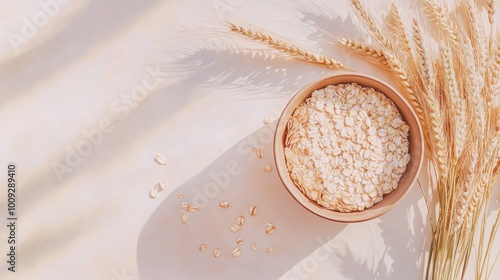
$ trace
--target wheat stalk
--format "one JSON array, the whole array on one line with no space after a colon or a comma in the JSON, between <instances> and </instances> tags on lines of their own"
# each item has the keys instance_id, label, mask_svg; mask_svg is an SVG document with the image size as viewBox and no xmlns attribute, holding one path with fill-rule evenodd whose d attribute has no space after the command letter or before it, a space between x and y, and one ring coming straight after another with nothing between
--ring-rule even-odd
<instances>
[{"instance_id":1,"label":"wheat stalk","mask_svg":"<svg viewBox=\"0 0 500 280\"><path fill-rule=\"evenodd\" d=\"M342 46L354 52L368 57L374 60L378 63L385 66L389 66L386 58L383 53L374 48L359 42L345 38L342 38L338 43Z\"/></svg>"},{"instance_id":2,"label":"wheat stalk","mask_svg":"<svg viewBox=\"0 0 500 280\"><path fill-rule=\"evenodd\" d=\"M292 43L288 40L279 37L258 29L255 27L246 27L230 22L229 25L232 31L236 32L245 36L249 38L263 42L267 44L271 47L285 53L306 61L311 62L325 66L329 68L345 70L350 70L337 60L325 56L320 54L313 53L302 47Z\"/></svg>"}]
</instances>

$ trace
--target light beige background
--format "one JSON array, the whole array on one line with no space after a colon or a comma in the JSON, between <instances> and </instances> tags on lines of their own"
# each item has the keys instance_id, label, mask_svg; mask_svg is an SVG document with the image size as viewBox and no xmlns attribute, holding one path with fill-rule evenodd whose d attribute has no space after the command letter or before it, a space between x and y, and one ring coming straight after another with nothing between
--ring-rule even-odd
<instances>
[{"instance_id":1,"label":"light beige background","mask_svg":"<svg viewBox=\"0 0 500 280\"><path fill-rule=\"evenodd\" d=\"M7 231L5 226L0 227L0 279L94 279L117 280L148 279L421 279L430 242L429 224L425 204L417 185L392 212L372 221L349 225L325 221L304 210L289 197L275 172L263 173L264 166L272 163L272 149L270 140L277 116L293 93L309 82L334 72L307 63L261 55L263 46L228 36L222 20L237 17L287 36L301 43L334 56L358 71L374 75L390 82L384 74L333 46L334 36L345 35L357 38L362 36L349 16L347 1L318 1L316 7L304 1L238 0L179 1L139 0L59 0L24 1L0 0L0 169L6 170L7 162L17 162L18 192L17 273L6 271ZM199 214L189 216L189 224L181 225L178 193L183 193L186 201L202 204ZM228 226L251 205L259 206L258 216L248 218L240 234L230 233ZM238 235L245 238L242 256L236 260L229 255ZM207 243L211 251L216 245L222 249L221 257L215 260L208 251L201 253L196 249L200 243ZM154 199L148 197L148 191L165 178L169 186ZM0 224L6 222L6 189L0 192ZM248 150L257 145L264 149L264 159L256 159ZM168 166L158 166L152 160L157 153L166 155ZM269 237L262 233L269 220L277 226L276 232ZM231 207L222 211L217 205L220 200L229 200ZM428 174L425 166L420 178L425 188ZM253 50L246 52L234 50L235 43ZM274 121L266 126L261 121L268 115ZM257 243L258 252L250 251L249 242ZM263 251L270 246L276 247L272 256ZM381 9L386 3L374 4L372 9ZM0 173L0 182L6 182L5 171ZM498 211L498 200L492 204L492 211ZM500 274L498 265L493 275Z\"/></svg>"}]
</instances>

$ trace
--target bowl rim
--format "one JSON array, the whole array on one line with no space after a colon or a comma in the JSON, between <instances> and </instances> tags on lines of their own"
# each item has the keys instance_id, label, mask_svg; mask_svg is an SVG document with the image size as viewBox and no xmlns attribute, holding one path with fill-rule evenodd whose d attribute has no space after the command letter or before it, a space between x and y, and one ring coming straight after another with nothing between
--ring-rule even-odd
<instances>
[{"instance_id":1,"label":"bowl rim","mask_svg":"<svg viewBox=\"0 0 500 280\"><path fill-rule=\"evenodd\" d=\"M316 79L299 89L289 101L282 111L280 117L277 122L273 141L274 159L277 171L281 181L289 193L300 205L317 216L333 221L346 223L367 221L379 217L393 209L408 193L415 183L418 177L422 166L424 154L424 141L422 128L418 118L415 112L407 100L394 88L382 80L366 74L350 72L339 72L328 76ZM284 156L283 134L286 133L286 127L289 117L297 107L293 105L299 100L303 100L309 97L314 90L323 88L326 86L318 86L328 80L345 79L350 80L350 78L358 79L365 79L374 83L379 87L384 87L390 91L399 99L399 103L404 104L404 109L409 111L414 123L416 127L418 139L414 139L418 146L417 154L418 158L417 165L407 186L399 196L394 199L392 203L380 207L374 208L378 203L373 206L362 211L355 211L346 213L327 209L308 199L294 184L289 175ZM401 111L400 106L396 105L395 99L390 97L382 90L375 88L392 101L398 110ZM328 84L361 83L352 81L350 82L333 82ZM303 203L303 201L308 201L308 203ZM377 211L369 210L373 208ZM374 88L373 86L368 86Z\"/></svg>"}]
</instances>

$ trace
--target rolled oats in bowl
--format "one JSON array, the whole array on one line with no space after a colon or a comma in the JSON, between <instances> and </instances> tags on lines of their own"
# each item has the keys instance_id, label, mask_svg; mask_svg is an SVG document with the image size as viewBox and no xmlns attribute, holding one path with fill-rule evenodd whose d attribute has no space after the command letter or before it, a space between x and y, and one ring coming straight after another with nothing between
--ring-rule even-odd
<instances>
[{"instance_id":1,"label":"rolled oats in bowl","mask_svg":"<svg viewBox=\"0 0 500 280\"><path fill-rule=\"evenodd\" d=\"M364 87L355 83L330 85L316 90L295 109L287 124L285 139L285 155L286 167L295 186L310 199L325 208L342 212L361 211L372 206L383 199L383 195L390 193L397 187L410 159L408 138L409 128L393 102L383 94L370 87Z\"/></svg>"}]
</instances>

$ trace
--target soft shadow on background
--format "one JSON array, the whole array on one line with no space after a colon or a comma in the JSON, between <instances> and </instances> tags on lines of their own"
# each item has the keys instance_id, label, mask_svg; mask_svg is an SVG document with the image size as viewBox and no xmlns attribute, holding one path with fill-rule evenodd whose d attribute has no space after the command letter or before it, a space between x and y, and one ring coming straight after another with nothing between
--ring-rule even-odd
<instances>
[{"instance_id":1,"label":"soft shadow on background","mask_svg":"<svg viewBox=\"0 0 500 280\"><path fill-rule=\"evenodd\" d=\"M267 173L263 170L267 164L273 165L271 139L275 124L272 123L249 136L223 154L204 170L181 186L165 200L148 220L141 233L138 244L138 265L141 279L277 279L298 262L323 244L314 237L326 238L334 236L344 229L345 224L331 222L320 218L307 211L297 204L284 188L275 170ZM182 200L201 206L198 213L189 215L187 224L181 224L179 204ZM229 229L239 215L245 216L246 220L241 230L235 233ZM236 239L241 236L244 240L241 257L237 258L231 256L231 250L237 247ZM250 150L255 139L264 151L264 158L259 159ZM276 229L270 236L265 233L267 222L275 223ZM259 208L256 216L248 216L248 208L253 205ZM219 258L214 258L211 253L216 246L222 250ZM230 202L230 207L226 209L220 208L219 203L224 200ZM200 252L197 247L204 242L209 246L205 252ZM275 247L275 252L271 254L265 252L268 247ZM252 251L250 243L257 244L257 251ZM228 175L233 170L240 171L236 176ZM177 198L180 193L184 194L184 199Z\"/></svg>"},{"instance_id":2,"label":"soft shadow on background","mask_svg":"<svg viewBox=\"0 0 500 280\"><path fill-rule=\"evenodd\" d=\"M145 0L141 1L129 0L112 0L108 1L88 1L86 7L74 14L61 31L51 36L50 40L32 50L26 51L1 63L0 67L1 79L0 89L4 89L5 93L12 92L20 94L29 90L45 80L62 73L66 67L70 65L107 39L125 31L141 16L161 1L155 0ZM40 57L51 63L32 64ZM1 92L0 101L6 101L10 96ZM24 82L18 82L21 75ZM61 10L69 7L62 6L61 5Z\"/></svg>"}]
</instances>

